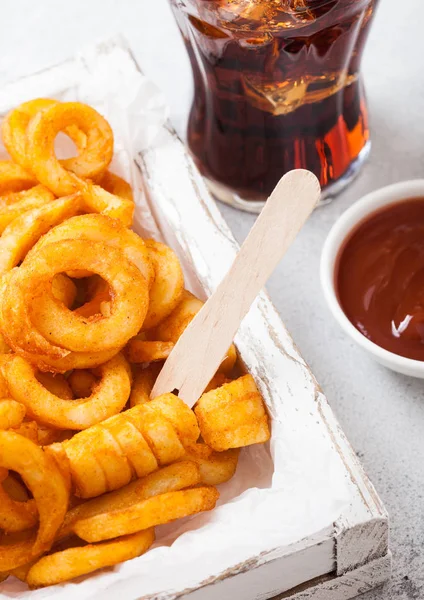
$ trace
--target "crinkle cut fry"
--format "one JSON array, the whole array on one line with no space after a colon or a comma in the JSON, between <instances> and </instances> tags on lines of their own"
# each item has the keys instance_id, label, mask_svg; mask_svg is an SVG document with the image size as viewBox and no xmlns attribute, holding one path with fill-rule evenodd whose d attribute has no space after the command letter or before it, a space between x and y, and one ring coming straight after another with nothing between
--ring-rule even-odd
<instances>
[{"instance_id":1,"label":"crinkle cut fry","mask_svg":"<svg viewBox=\"0 0 424 600\"><path fill-rule=\"evenodd\" d=\"M71 439L61 444L69 460L71 476L76 495L83 498L90 498L120 487L131 480L136 473L140 477L156 470L159 466L182 459L186 452L185 447L195 443L200 435L194 412L177 397L171 394L165 394L145 404L138 405L104 421L99 425L77 434ZM131 472L126 471L125 481L121 476L117 480L113 474L113 466L109 464L109 472L106 474L99 461L99 456L106 456L117 465L123 456L117 457L117 445L131 467ZM106 429L110 436L99 435L98 428Z\"/></svg>"},{"instance_id":2,"label":"crinkle cut fry","mask_svg":"<svg viewBox=\"0 0 424 600\"><path fill-rule=\"evenodd\" d=\"M214 450L221 451L231 448L236 448L252 444L266 442L270 437L268 418L263 400L251 375L245 375L218 388L203 394L194 409L204 441Z\"/></svg>"}]
</instances>

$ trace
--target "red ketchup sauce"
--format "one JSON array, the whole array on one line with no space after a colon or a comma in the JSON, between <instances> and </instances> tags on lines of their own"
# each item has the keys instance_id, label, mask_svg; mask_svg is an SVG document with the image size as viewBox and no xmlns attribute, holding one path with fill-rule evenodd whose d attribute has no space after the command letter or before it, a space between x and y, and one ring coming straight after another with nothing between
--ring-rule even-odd
<instances>
[{"instance_id":1,"label":"red ketchup sauce","mask_svg":"<svg viewBox=\"0 0 424 600\"><path fill-rule=\"evenodd\" d=\"M418 360L424 360L424 198L414 198L385 207L368 216L353 232L340 251L336 264L335 277L336 289L341 306L348 318L361 333L379 346L399 355Z\"/></svg>"}]
</instances>

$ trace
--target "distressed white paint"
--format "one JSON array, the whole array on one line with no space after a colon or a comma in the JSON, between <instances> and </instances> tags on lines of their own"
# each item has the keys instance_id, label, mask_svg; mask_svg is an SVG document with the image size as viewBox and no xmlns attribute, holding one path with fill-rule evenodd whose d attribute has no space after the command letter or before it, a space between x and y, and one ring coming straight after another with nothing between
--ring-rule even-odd
<instances>
[{"instance_id":1,"label":"distressed white paint","mask_svg":"<svg viewBox=\"0 0 424 600\"><path fill-rule=\"evenodd\" d=\"M320 434L330 440L334 450L342 459L349 487L350 504L335 526L283 548L274 548L223 573L211 573L210 578L193 589L168 592L154 597L163 600L185 597L197 600L232 597L242 600L257 600L283 593L280 597L301 600L346 600L383 582L389 576L390 564L388 549L388 520L385 510L339 426L324 396L264 291L241 325L236 341L243 363L255 378L272 414L280 414L283 419L281 395L303 398L298 405L302 422L311 428L319 427ZM207 296L214 290L231 264L237 250L237 245L185 149L170 127L164 128L161 145L138 156L138 163L144 176L151 204L158 226L170 245L178 251L195 277L191 277L190 286ZM0 113L22 101L35 96L57 95L58 91L72 89L80 73L73 60L62 65L20 81L0 92ZM311 422L309 408L318 406L319 422ZM178 184L169 174L171 164L178 173ZM98 52L105 52L104 45Z\"/></svg>"},{"instance_id":2,"label":"distressed white paint","mask_svg":"<svg viewBox=\"0 0 424 600\"><path fill-rule=\"evenodd\" d=\"M273 596L273 600L348 600L366 592L385 582L390 577L391 565L391 555L386 555L352 571L341 576L319 577L297 587L293 586L287 591L282 593L278 591L301 577L299 566L305 558L304 551L289 556L286 561L267 562L263 567L244 573L233 578L228 577L214 584L184 596L184 600L249 600L253 598L257 600L265 600ZM304 561L303 573L313 573L315 566L324 566L322 556L316 552L310 555L311 560ZM175 597L168 596L166 600L170 600ZM315 547L316 551L321 547Z\"/></svg>"}]
</instances>

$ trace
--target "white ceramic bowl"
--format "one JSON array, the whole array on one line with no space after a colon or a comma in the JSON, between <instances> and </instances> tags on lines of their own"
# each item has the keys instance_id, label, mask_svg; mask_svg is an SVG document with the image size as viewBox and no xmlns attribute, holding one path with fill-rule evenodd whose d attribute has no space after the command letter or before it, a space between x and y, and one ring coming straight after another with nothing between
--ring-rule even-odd
<instances>
[{"instance_id":1,"label":"white ceramic bowl","mask_svg":"<svg viewBox=\"0 0 424 600\"><path fill-rule=\"evenodd\" d=\"M362 221L381 207L418 197L424 197L424 179L402 182L379 189L366 195L343 213L333 226L325 242L322 253L320 271L321 282L325 297L331 311L338 322L347 334L376 360L383 365L393 370L403 374L420 378L424 378L424 361L415 360L400 356L382 348L368 339L350 322L340 305L337 296L335 286L335 269L337 257L344 242Z\"/></svg>"}]
</instances>

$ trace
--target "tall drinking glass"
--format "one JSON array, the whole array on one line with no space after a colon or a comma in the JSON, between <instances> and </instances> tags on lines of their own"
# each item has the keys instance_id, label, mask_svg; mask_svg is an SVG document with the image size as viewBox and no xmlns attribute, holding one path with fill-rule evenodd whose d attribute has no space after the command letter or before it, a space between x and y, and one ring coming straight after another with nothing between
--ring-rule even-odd
<instances>
[{"instance_id":1,"label":"tall drinking glass","mask_svg":"<svg viewBox=\"0 0 424 600\"><path fill-rule=\"evenodd\" d=\"M368 154L370 146L366 103L360 69L362 53L378 0L170 0L187 47L194 76L194 99L188 123L188 144L212 191L219 199L253 212L258 211L282 175L292 168L306 168L314 172L321 182L324 199L336 195L358 171Z\"/></svg>"}]
</instances>

